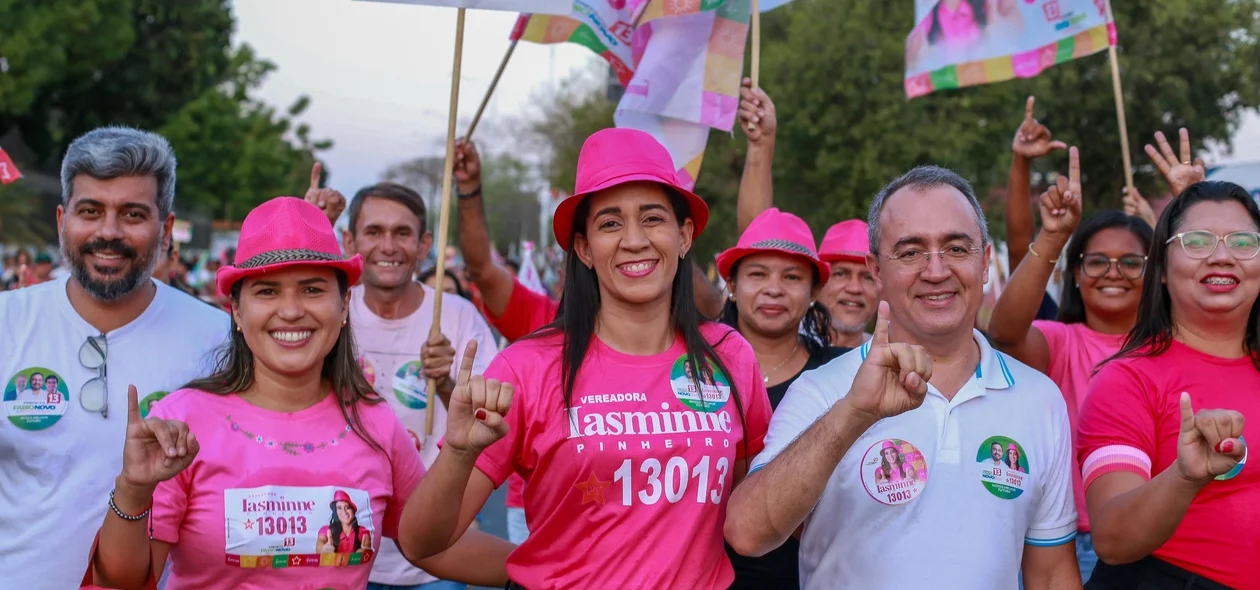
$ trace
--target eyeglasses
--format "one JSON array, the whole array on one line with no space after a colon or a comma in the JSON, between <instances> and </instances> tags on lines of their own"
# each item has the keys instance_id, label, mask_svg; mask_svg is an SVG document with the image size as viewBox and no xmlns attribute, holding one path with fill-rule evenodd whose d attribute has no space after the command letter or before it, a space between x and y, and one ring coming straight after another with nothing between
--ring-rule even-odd
<instances>
[{"instance_id":1,"label":"eyeglasses","mask_svg":"<svg viewBox=\"0 0 1260 590\"><path fill-rule=\"evenodd\" d=\"M97 336L89 336L80 348L79 353L79 359L82 365L89 369L98 371L98 376L84 383L79 392L79 402L82 408L91 413L99 412L103 417L107 417L108 401L106 375L106 367L107 347L106 338L104 334Z\"/></svg>"},{"instance_id":2,"label":"eyeglasses","mask_svg":"<svg viewBox=\"0 0 1260 590\"><path fill-rule=\"evenodd\" d=\"M1254 258L1260 251L1260 233L1249 231L1243 231L1233 232L1222 237L1207 230L1193 230L1176 234L1167 240L1166 244L1179 239L1183 250L1189 257L1196 259L1205 259L1213 255L1220 242L1225 242L1228 252L1237 259L1242 260Z\"/></svg>"},{"instance_id":3,"label":"eyeglasses","mask_svg":"<svg viewBox=\"0 0 1260 590\"><path fill-rule=\"evenodd\" d=\"M946 267L954 268L965 264L984 249L980 247L952 246L938 252L929 252L917 249L910 249L887 256L888 259L897 263L906 270L918 272L926 268L930 261L931 256L936 255Z\"/></svg>"},{"instance_id":4,"label":"eyeglasses","mask_svg":"<svg viewBox=\"0 0 1260 590\"><path fill-rule=\"evenodd\" d=\"M1125 255L1118 258L1109 258L1105 255L1094 253L1094 254L1081 254L1081 270L1084 275L1090 278L1101 278L1107 275L1114 264L1121 277L1135 280L1141 278L1144 273L1145 264L1147 256L1133 254Z\"/></svg>"}]
</instances>

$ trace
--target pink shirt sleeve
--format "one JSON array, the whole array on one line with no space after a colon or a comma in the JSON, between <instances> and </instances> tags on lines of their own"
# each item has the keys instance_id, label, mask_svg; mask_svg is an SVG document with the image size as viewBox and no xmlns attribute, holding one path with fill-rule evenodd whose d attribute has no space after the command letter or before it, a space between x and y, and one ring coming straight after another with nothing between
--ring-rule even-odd
<instances>
[{"instance_id":1,"label":"pink shirt sleeve","mask_svg":"<svg viewBox=\"0 0 1260 590\"><path fill-rule=\"evenodd\" d=\"M1080 416L1078 431L1078 450L1085 490L1097 478L1108 473L1125 471L1137 474L1149 480L1151 476L1152 459L1156 451L1156 413L1152 405L1152 384L1131 365L1122 360L1106 363L1093 379Z\"/></svg>"},{"instance_id":2,"label":"pink shirt sleeve","mask_svg":"<svg viewBox=\"0 0 1260 590\"><path fill-rule=\"evenodd\" d=\"M151 538L174 545L179 542L179 532L183 523L188 505L190 487L191 473L197 466L199 459L193 459L195 461L174 477L157 485L153 495L153 504L150 517ZM175 419L165 412L166 405L156 404L152 408L148 418Z\"/></svg>"},{"instance_id":3,"label":"pink shirt sleeve","mask_svg":"<svg viewBox=\"0 0 1260 590\"><path fill-rule=\"evenodd\" d=\"M1032 327L1037 328L1042 334L1047 342L1049 355L1053 364L1054 358L1062 353L1070 335L1068 326L1057 321L1049 320L1036 320L1032 323Z\"/></svg>"},{"instance_id":4,"label":"pink shirt sleeve","mask_svg":"<svg viewBox=\"0 0 1260 590\"><path fill-rule=\"evenodd\" d=\"M509 434L483 451L475 463L476 468L492 480L496 488L500 487L515 470L519 450L525 447L525 397L521 394L528 384L524 384L514 369L506 359L504 354L499 354L491 363L484 375L486 379L496 379L504 383L511 383L516 391L511 408L505 418L509 428Z\"/></svg>"},{"instance_id":5,"label":"pink shirt sleeve","mask_svg":"<svg viewBox=\"0 0 1260 590\"><path fill-rule=\"evenodd\" d=\"M382 527L382 535L387 538L397 538L401 514L411 493L424 475L425 470L415 443L389 407L384 405L385 409L389 411L394 423L390 446L393 493L387 504Z\"/></svg>"}]
</instances>

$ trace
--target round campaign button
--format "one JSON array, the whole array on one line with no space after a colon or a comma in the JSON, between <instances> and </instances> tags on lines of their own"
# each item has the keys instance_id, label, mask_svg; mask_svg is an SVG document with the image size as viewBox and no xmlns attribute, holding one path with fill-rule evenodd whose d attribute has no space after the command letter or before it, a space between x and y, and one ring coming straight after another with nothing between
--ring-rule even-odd
<instances>
[{"instance_id":1,"label":"round campaign button","mask_svg":"<svg viewBox=\"0 0 1260 590\"><path fill-rule=\"evenodd\" d=\"M142 418L147 418L151 411L154 404L170 394L166 391L157 391L146 396L139 401L139 408Z\"/></svg>"},{"instance_id":2,"label":"round campaign button","mask_svg":"<svg viewBox=\"0 0 1260 590\"><path fill-rule=\"evenodd\" d=\"M979 467L981 481L986 490L998 498L1011 500L1017 498L1032 485L1029 461L1022 445L1009 437L1001 436L992 436L984 441L977 451L977 463Z\"/></svg>"},{"instance_id":3,"label":"round campaign button","mask_svg":"<svg viewBox=\"0 0 1260 590\"><path fill-rule=\"evenodd\" d=\"M64 379L57 373L42 367L32 367L18 372L7 383L4 390L3 401L8 418L16 426L24 430L41 430L51 427L64 415L69 405L68 389Z\"/></svg>"},{"instance_id":4,"label":"round campaign button","mask_svg":"<svg viewBox=\"0 0 1260 590\"><path fill-rule=\"evenodd\" d=\"M731 391L729 378L714 366L712 370L712 377L708 377L694 365L690 357L686 353L677 359L672 368L670 378L671 388L679 401L686 406L697 411L714 412L722 408L730 398Z\"/></svg>"},{"instance_id":5,"label":"round campaign button","mask_svg":"<svg viewBox=\"0 0 1260 590\"><path fill-rule=\"evenodd\" d=\"M414 409L425 409L428 403L427 386L425 378L422 372L420 360L414 360L402 364L395 373L393 388L396 398L406 407Z\"/></svg>"},{"instance_id":6,"label":"round campaign button","mask_svg":"<svg viewBox=\"0 0 1260 590\"><path fill-rule=\"evenodd\" d=\"M928 480L928 470L925 457L914 445L903 439L885 439L876 442L867 450L859 467L861 479L868 494L878 502L888 505L899 505L907 503L919 496L925 488Z\"/></svg>"}]
</instances>

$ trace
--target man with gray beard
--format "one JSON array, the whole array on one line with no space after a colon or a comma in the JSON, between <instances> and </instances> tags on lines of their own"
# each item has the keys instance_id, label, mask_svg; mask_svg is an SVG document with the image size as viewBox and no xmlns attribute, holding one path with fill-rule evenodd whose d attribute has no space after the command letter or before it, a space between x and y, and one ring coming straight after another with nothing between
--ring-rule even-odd
<instances>
[{"instance_id":1,"label":"man with gray beard","mask_svg":"<svg viewBox=\"0 0 1260 590\"><path fill-rule=\"evenodd\" d=\"M9 423L0 428L0 499L0 559L7 588L70 588L80 586L96 529L111 505L115 475L121 471L121 449L127 426L127 392L134 385L143 407L208 370L211 351L226 340L230 324L227 314L185 296L150 277L171 236L177 160L168 141L153 133L114 126L91 131L70 144L62 164L62 200L56 218L62 252L72 268L71 275L25 289L0 293L0 330L9 335L0 351L0 377L6 392L38 372L46 382L44 402L4 401Z\"/></svg>"}]
</instances>

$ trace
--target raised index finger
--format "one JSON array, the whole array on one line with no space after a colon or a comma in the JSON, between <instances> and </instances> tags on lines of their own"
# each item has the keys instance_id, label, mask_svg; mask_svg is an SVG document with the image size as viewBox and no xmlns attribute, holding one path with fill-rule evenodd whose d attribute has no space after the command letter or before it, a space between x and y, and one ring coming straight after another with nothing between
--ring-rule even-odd
<instances>
[{"instance_id":1,"label":"raised index finger","mask_svg":"<svg viewBox=\"0 0 1260 590\"><path fill-rule=\"evenodd\" d=\"M1079 152L1077 147L1074 146L1069 149L1069 189L1072 193L1072 197L1080 198L1080 171Z\"/></svg>"},{"instance_id":2,"label":"raised index finger","mask_svg":"<svg viewBox=\"0 0 1260 590\"><path fill-rule=\"evenodd\" d=\"M143 419L138 406L138 393L136 387L133 385L129 385L128 390L128 399L127 406L128 410L127 417L128 424L142 422Z\"/></svg>"},{"instance_id":3,"label":"raised index finger","mask_svg":"<svg viewBox=\"0 0 1260 590\"><path fill-rule=\"evenodd\" d=\"M474 362L477 350L477 340L470 340L466 348L458 370L457 381L457 386L467 386L470 381L472 375Z\"/></svg>"},{"instance_id":4,"label":"raised index finger","mask_svg":"<svg viewBox=\"0 0 1260 590\"><path fill-rule=\"evenodd\" d=\"M313 164L310 180L310 189L316 189L320 188L320 183L322 175L322 164L317 161Z\"/></svg>"},{"instance_id":5,"label":"raised index finger","mask_svg":"<svg viewBox=\"0 0 1260 590\"><path fill-rule=\"evenodd\" d=\"M1026 107L1025 120L1029 122L1033 121L1034 117L1034 112L1035 96L1029 96L1026 101Z\"/></svg>"},{"instance_id":6,"label":"raised index finger","mask_svg":"<svg viewBox=\"0 0 1260 590\"><path fill-rule=\"evenodd\" d=\"M876 323L871 341L873 346L886 346L889 342L889 336L888 334L890 322L887 317L889 313L889 305L887 301L880 301L877 308L877 312Z\"/></svg>"}]
</instances>

